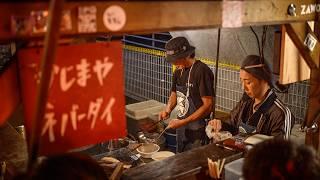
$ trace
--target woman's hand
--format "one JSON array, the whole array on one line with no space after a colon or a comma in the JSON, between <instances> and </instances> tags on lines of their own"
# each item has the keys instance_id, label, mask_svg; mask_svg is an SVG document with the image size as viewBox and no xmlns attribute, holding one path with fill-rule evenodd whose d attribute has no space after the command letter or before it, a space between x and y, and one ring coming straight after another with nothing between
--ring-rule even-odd
<instances>
[{"instance_id":1,"label":"woman's hand","mask_svg":"<svg viewBox=\"0 0 320 180\"><path fill-rule=\"evenodd\" d=\"M217 119L212 119L214 120L210 120L208 124L213 127L214 132L219 132L220 131L222 127L221 120Z\"/></svg>"}]
</instances>

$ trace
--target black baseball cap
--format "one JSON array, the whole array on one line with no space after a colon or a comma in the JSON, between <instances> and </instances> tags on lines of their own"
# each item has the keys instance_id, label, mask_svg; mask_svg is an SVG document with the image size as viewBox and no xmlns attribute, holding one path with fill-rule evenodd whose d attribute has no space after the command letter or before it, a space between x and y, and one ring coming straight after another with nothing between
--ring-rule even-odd
<instances>
[{"instance_id":1,"label":"black baseball cap","mask_svg":"<svg viewBox=\"0 0 320 180\"><path fill-rule=\"evenodd\" d=\"M190 45L189 41L184 37L175 37L167 42L165 46L166 54L166 59L170 64L178 59L179 59L187 57L195 52L195 47Z\"/></svg>"}]
</instances>

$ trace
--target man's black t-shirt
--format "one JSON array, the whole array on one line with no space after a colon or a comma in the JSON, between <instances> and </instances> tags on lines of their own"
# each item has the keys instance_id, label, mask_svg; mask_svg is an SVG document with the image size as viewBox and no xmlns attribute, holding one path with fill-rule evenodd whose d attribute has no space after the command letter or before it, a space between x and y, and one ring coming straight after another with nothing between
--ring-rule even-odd
<instances>
[{"instance_id":1,"label":"man's black t-shirt","mask_svg":"<svg viewBox=\"0 0 320 180\"><path fill-rule=\"evenodd\" d=\"M194 103L196 108L198 109L203 104L201 98L201 97L206 96L213 96L214 94L214 86L213 88L214 81L214 77L213 73L209 67L205 64L202 62L197 60L194 64L190 75L190 96ZM175 70L173 77L172 86L171 90L175 92L176 92L176 86L183 86L187 87L189 72L191 68L192 67L187 67L189 68Z\"/></svg>"}]
</instances>

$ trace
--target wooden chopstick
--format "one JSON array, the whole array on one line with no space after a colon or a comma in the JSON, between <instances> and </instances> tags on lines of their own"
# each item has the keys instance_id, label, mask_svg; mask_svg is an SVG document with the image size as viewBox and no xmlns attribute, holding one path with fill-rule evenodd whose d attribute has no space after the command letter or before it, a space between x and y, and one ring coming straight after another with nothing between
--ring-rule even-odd
<instances>
[{"instance_id":1,"label":"wooden chopstick","mask_svg":"<svg viewBox=\"0 0 320 180\"><path fill-rule=\"evenodd\" d=\"M222 172L225 162L225 158L221 159L223 160L218 159L217 161L213 161L209 158L207 158L208 161L209 175L214 178L220 178L220 176Z\"/></svg>"}]
</instances>

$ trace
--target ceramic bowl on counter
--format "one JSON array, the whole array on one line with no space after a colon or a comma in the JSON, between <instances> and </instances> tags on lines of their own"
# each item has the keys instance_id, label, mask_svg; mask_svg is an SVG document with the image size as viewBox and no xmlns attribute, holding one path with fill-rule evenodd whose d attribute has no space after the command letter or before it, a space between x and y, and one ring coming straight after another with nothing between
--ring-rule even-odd
<instances>
[{"instance_id":1,"label":"ceramic bowl on counter","mask_svg":"<svg viewBox=\"0 0 320 180\"><path fill-rule=\"evenodd\" d=\"M152 155L160 150L160 146L156 144L152 143L144 143L139 147L137 149L138 153L144 158L151 158Z\"/></svg>"}]
</instances>

